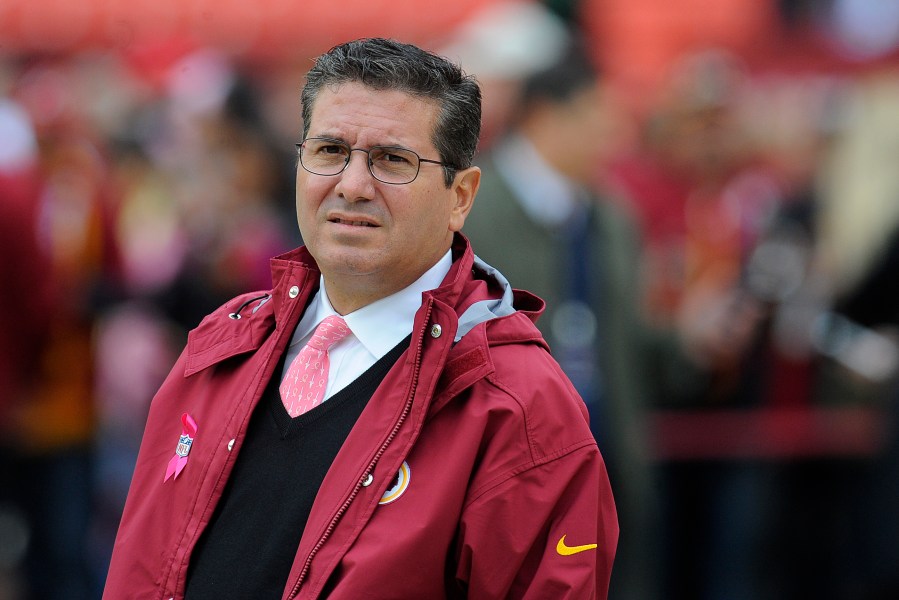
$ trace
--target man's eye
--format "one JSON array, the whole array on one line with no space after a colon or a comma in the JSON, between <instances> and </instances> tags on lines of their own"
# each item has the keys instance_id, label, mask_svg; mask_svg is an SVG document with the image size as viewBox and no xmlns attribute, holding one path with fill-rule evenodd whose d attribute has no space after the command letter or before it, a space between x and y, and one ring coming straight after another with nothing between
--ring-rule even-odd
<instances>
[{"instance_id":1,"label":"man's eye","mask_svg":"<svg viewBox=\"0 0 899 600\"><path fill-rule=\"evenodd\" d=\"M345 150L342 146L335 144L329 145L324 145L319 148L318 152L322 154L330 154L334 155L345 154Z\"/></svg>"},{"instance_id":2,"label":"man's eye","mask_svg":"<svg viewBox=\"0 0 899 600\"><path fill-rule=\"evenodd\" d=\"M389 162L404 163L408 163L409 161L408 157L404 155L397 154L391 153L386 154L386 158Z\"/></svg>"},{"instance_id":3,"label":"man's eye","mask_svg":"<svg viewBox=\"0 0 899 600\"><path fill-rule=\"evenodd\" d=\"M413 162L408 153L394 150L383 149L374 154L373 152L372 160L376 162L389 163L393 166L399 166L413 164Z\"/></svg>"}]
</instances>

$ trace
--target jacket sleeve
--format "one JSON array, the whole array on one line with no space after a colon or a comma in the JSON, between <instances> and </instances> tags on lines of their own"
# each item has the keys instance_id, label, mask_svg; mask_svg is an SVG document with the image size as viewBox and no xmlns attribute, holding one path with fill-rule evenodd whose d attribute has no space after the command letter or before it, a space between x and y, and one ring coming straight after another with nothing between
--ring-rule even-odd
<instances>
[{"instance_id":1,"label":"jacket sleeve","mask_svg":"<svg viewBox=\"0 0 899 600\"><path fill-rule=\"evenodd\" d=\"M610 576L618 539L618 526L615 507L604 463L595 444L591 439L537 464L527 466L474 498L464 510L461 523L457 580L461 582L471 600L504 598L523 599L607 599Z\"/></svg>"}]
</instances>

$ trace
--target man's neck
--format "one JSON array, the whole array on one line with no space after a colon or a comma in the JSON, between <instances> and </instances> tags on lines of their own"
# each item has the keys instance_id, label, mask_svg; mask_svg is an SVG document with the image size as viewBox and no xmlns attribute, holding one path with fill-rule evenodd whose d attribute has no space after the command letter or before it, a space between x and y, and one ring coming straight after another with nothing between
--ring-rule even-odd
<instances>
[{"instance_id":1,"label":"man's neck","mask_svg":"<svg viewBox=\"0 0 899 600\"><path fill-rule=\"evenodd\" d=\"M370 291L374 288L363 281L355 285L336 285L334 281L325 277L325 283L328 298L333 308L339 315L344 316L375 302L396 292L405 287L385 291L380 289L375 294Z\"/></svg>"}]
</instances>

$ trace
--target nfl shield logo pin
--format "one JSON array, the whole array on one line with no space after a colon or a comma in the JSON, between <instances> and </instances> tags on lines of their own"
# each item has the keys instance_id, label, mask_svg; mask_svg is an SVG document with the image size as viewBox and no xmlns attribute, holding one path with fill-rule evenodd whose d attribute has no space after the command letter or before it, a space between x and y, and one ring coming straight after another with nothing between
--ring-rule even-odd
<instances>
[{"instance_id":1,"label":"nfl shield logo pin","mask_svg":"<svg viewBox=\"0 0 899 600\"><path fill-rule=\"evenodd\" d=\"M188 413L184 413L181 418L183 428L174 454L168 462L164 478L164 482L178 477L187 464L188 456L195 438L198 427L196 421Z\"/></svg>"},{"instance_id":2,"label":"nfl shield logo pin","mask_svg":"<svg viewBox=\"0 0 899 600\"><path fill-rule=\"evenodd\" d=\"M176 448L176 454L180 457L185 457L189 454L190 450L193 440L189 435L182 435L179 439L179 443Z\"/></svg>"}]
</instances>

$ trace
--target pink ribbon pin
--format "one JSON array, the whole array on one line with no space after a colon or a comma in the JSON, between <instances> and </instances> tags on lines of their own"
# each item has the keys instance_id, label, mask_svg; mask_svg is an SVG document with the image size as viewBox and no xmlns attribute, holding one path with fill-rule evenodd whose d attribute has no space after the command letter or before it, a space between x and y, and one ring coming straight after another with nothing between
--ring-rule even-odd
<instances>
[{"instance_id":1,"label":"pink ribbon pin","mask_svg":"<svg viewBox=\"0 0 899 600\"><path fill-rule=\"evenodd\" d=\"M197 422L187 413L183 413L181 419L183 426L182 432L174 454L168 464L165 475L164 482L173 477L177 478L186 465L189 453L198 429Z\"/></svg>"}]
</instances>

